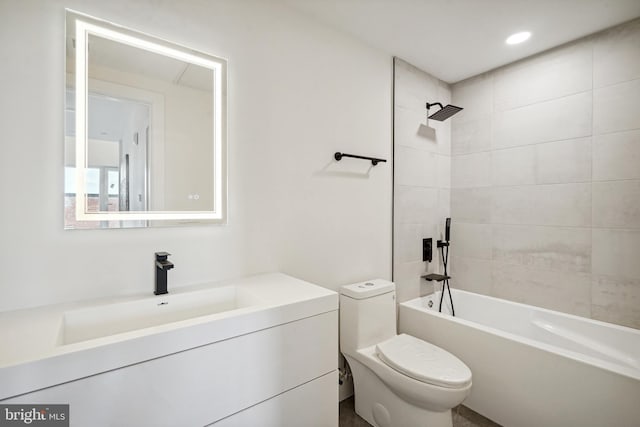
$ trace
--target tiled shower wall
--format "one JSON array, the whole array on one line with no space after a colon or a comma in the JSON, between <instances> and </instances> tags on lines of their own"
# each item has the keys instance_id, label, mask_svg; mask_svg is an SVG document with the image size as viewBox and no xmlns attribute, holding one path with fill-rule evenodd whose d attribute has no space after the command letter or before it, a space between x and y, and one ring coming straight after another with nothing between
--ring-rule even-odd
<instances>
[{"instance_id":1,"label":"tiled shower wall","mask_svg":"<svg viewBox=\"0 0 640 427\"><path fill-rule=\"evenodd\" d=\"M404 301L433 291L433 286L419 278L427 272L441 272L441 265L435 247L436 240L442 237L445 218L449 216L450 210L451 121L441 122L430 120L426 127L426 102L450 103L451 91L447 84L399 59L395 59L394 70L394 234L393 278L396 284L398 301ZM429 264L422 262L422 238L433 237L434 247L434 262Z\"/></svg>"},{"instance_id":2,"label":"tiled shower wall","mask_svg":"<svg viewBox=\"0 0 640 427\"><path fill-rule=\"evenodd\" d=\"M640 19L453 85L452 92L453 104L466 108L451 120L451 144L452 286L480 293L624 325L640 328ZM403 161L396 147L400 168ZM404 199L396 194L397 205ZM446 159L446 150L439 153Z\"/></svg>"}]
</instances>

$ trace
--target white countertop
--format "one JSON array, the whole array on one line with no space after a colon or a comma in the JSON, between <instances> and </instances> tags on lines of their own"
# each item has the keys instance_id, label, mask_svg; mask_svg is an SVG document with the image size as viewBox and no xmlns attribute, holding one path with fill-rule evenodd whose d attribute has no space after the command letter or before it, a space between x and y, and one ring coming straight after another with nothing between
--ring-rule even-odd
<instances>
[{"instance_id":1,"label":"white countertop","mask_svg":"<svg viewBox=\"0 0 640 427\"><path fill-rule=\"evenodd\" d=\"M21 394L181 351L338 309L338 295L332 291L280 273L271 273L172 289L170 295L175 295L217 287L234 286L248 291L262 302L258 305L179 321L64 345L60 344L64 313L71 310L95 307L153 297L148 294L55 305L0 313L0 401Z\"/></svg>"}]
</instances>

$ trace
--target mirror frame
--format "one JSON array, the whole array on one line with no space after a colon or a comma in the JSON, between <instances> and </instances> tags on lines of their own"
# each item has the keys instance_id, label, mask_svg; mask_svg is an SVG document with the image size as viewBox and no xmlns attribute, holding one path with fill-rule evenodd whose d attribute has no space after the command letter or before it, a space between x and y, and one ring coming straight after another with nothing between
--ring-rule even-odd
<instances>
[{"instance_id":1,"label":"mirror frame","mask_svg":"<svg viewBox=\"0 0 640 427\"><path fill-rule=\"evenodd\" d=\"M227 204L227 147L226 124L227 119L226 86L227 60L199 52L74 11L67 8L67 20L72 19L75 24L75 87L76 99L75 112L76 184L76 219L80 221L154 221L158 220L167 221L203 220L207 223L225 223ZM88 75L88 35L100 37L207 68L213 71L213 145L214 206L212 211L148 211L86 212L87 200L85 186L85 180L87 165L87 149L88 137L87 133Z\"/></svg>"}]
</instances>

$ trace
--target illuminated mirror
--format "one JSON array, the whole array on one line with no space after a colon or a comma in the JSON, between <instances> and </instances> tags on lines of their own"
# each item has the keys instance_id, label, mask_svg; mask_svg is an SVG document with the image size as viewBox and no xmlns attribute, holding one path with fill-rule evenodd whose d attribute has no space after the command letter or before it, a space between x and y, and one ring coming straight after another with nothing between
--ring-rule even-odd
<instances>
[{"instance_id":1,"label":"illuminated mirror","mask_svg":"<svg viewBox=\"0 0 640 427\"><path fill-rule=\"evenodd\" d=\"M225 221L226 197L226 61L68 10L66 42L65 169L65 228L108 228L137 227L199 221L221 223Z\"/></svg>"}]
</instances>

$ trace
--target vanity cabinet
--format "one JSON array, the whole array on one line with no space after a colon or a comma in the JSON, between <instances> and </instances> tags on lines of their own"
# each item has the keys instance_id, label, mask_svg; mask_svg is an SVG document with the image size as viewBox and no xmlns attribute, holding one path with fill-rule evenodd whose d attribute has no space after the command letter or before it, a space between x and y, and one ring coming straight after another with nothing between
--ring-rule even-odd
<instances>
[{"instance_id":1,"label":"vanity cabinet","mask_svg":"<svg viewBox=\"0 0 640 427\"><path fill-rule=\"evenodd\" d=\"M283 324L130 365L1 401L1 403L57 403L70 405L71 426L201 426L206 425L225 426L333 426L338 426L337 347L338 316L335 310Z\"/></svg>"},{"instance_id":2,"label":"vanity cabinet","mask_svg":"<svg viewBox=\"0 0 640 427\"><path fill-rule=\"evenodd\" d=\"M337 346L338 340L338 312L334 310L216 342L189 349L39 390L1 401L1 403L61 403L70 405L71 426L201 426L206 425L225 426L338 426Z\"/></svg>"},{"instance_id":3,"label":"vanity cabinet","mask_svg":"<svg viewBox=\"0 0 640 427\"><path fill-rule=\"evenodd\" d=\"M12 346L0 347L0 404L70 404L70 426L115 427L257 426L334 427L338 426L338 298L335 292L280 273L268 273L217 282L187 286L162 296L141 295L71 303L0 313L0 342L12 342Z\"/></svg>"}]
</instances>

